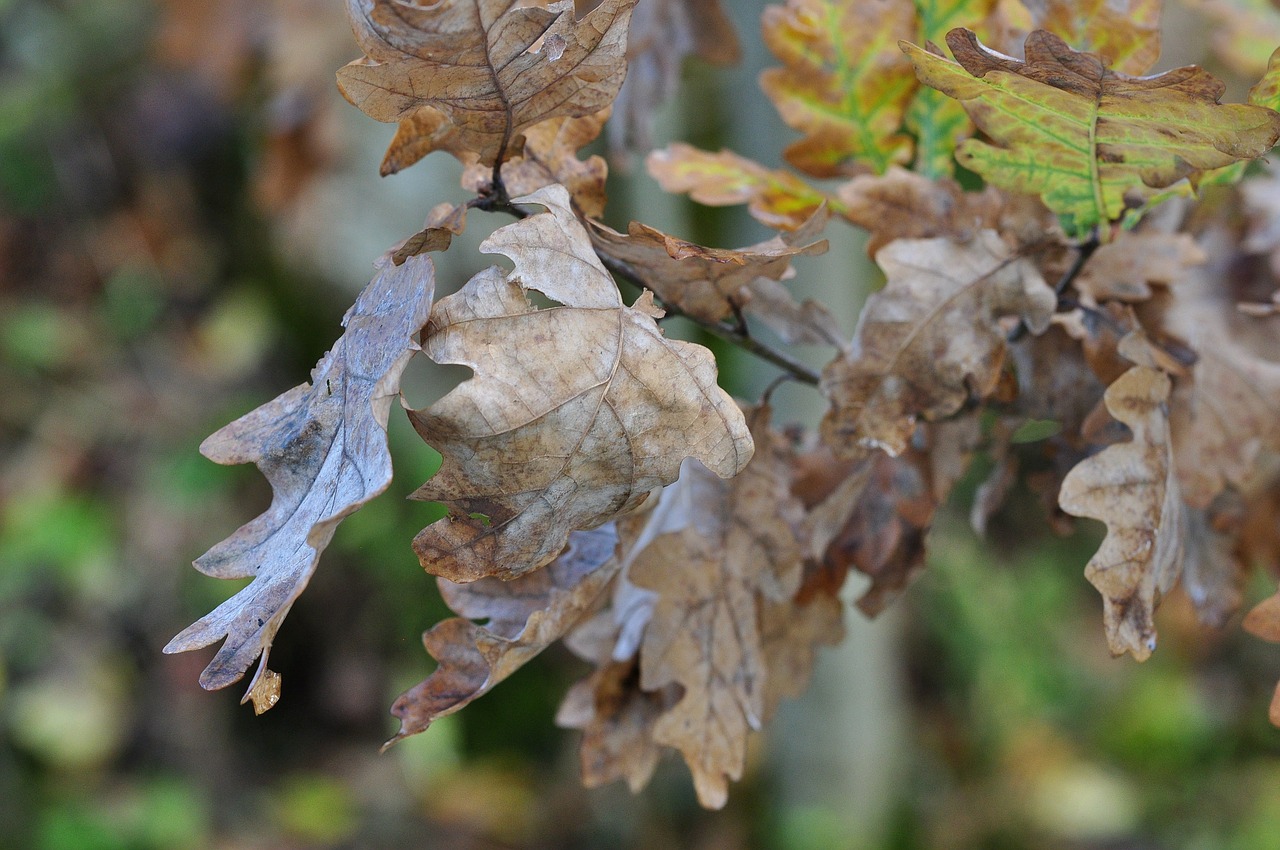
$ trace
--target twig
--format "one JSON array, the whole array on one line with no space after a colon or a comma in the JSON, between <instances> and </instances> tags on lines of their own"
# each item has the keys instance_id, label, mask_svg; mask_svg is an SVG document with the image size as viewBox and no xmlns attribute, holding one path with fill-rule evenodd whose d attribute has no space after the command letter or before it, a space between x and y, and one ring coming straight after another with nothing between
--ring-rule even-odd
<instances>
[{"instance_id":1,"label":"twig","mask_svg":"<svg viewBox=\"0 0 1280 850\"><path fill-rule=\"evenodd\" d=\"M1071 265L1060 278L1053 289L1059 300L1059 307L1061 307L1062 295L1078 276L1092 256L1101 245L1096 228L1087 241L1076 246L1077 254ZM1006 338L1011 343L1020 340L1026 333L1028 328L1024 320L1020 320Z\"/></svg>"}]
</instances>

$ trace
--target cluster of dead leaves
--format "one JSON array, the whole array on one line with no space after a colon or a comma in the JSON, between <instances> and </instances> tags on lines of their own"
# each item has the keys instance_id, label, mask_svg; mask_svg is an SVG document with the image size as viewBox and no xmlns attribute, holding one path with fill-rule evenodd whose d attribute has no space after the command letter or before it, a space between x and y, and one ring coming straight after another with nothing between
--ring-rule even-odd
<instances>
[{"instance_id":1,"label":"cluster of dead leaves","mask_svg":"<svg viewBox=\"0 0 1280 850\"><path fill-rule=\"evenodd\" d=\"M387 486L386 418L409 357L469 367L473 375L435 404L407 415L444 464L414 496L447 505L448 517L422 530L412 546L456 614L423 636L438 669L394 704L404 738L470 703L558 639L596 668L566 696L558 721L581 731L584 780L644 786L664 749L683 755L703 805L720 806L745 765L745 737L806 684L817 648L841 636L840 590L851 569L870 579L858 607L875 615L923 570L933 516L982 454L992 462L971 506L974 527L983 530L1016 486L1040 495L1052 528L1078 516L1103 521L1108 533L1085 573L1103 596L1105 636L1113 652L1145 659L1156 646L1155 608L1181 578L1204 621L1221 626L1238 608L1246 568L1280 551L1273 513L1280 477L1264 459L1280 452L1275 177L1230 184L1280 137L1275 68L1254 88L1249 105L1218 105L1222 85L1195 67L1139 78L1156 58L1159 3L1028 3L1019 14L1009 3L798 0L765 11L765 40L784 65L765 73L762 87L802 137L785 157L810 176L844 178L833 191L733 155L671 146L648 160L662 184L709 204L743 203L780 234L744 249L710 249L634 221L625 234L603 225L605 162L579 156L617 106L633 122L623 90L628 55L667 69L696 46L690 15L723 21L714 2L605 0L580 18L568 2L348 0L363 57L338 73L343 94L373 117L400 124L382 168L391 173L438 149L459 157L473 202L436 206L422 230L391 249L347 318L347 331L304 384L214 434L202 450L219 463L257 462L276 492L272 507L196 562L208 574L254 581L171 642L172 652L227 639L201 683L221 688L263 658L249 696L262 711L279 697L279 678L265 669L272 638L340 521ZM830 407L817 433L775 428L768 404L740 405L719 389L710 351L662 334L664 309L761 351L752 326L766 323L786 342L826 345L834 354L815 384ZM796 302L785 286L797 258L826 250L821 234L832 213L864 229L886 284L868 299L850 340L821 304ZM516 215L480 246L510 263L481 270L458 292L434 303L430 251L445 250L476 207ZM1003 38L1025 33L1025 62L988 49L963 22ZM1257 632L1280 639L1274 600L1249 619ZM950 177L955 159L985 179L983 191L965 191ZM642 287L634 304L622 302L615 275ZM1054 433L1023 446L1024 426L1048 423ZM1212 202L1191 206L1193 186L1215 185ZM645 40L628 43L628 26L640 20ZM1035 460L1037 474L1018 477L1022 460ZM929 43L944 36L956 62Z\"/></svg>"}]
</instances>

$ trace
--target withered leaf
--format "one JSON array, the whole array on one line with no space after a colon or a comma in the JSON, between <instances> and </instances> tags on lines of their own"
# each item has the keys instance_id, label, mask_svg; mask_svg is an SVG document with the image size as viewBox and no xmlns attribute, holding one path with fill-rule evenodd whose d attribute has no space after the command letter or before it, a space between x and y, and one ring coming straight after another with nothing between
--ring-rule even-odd
<instances>
[{"instance_id":1,"label":"withered leaf","mask_svg":"<svg viewBox=\"0 0 1280 850\"><path fill-rule=\"evenodd\" d=\"M757 320L774 332L787 345L828 345L844 351L847 347L846 336L835 316L824 303L809 298L800 303L782 283L766 278L756 278L745 287L749 298L743 308L743 313Z\"/></svg>"},{"instance_id":2,"label":"withered leaf","mask_svg":"<svg viewBox=\"0 0 1280 850\"><path fill-rule=\"evenodd\" d=\"M1155 63L1160 54L1162 0L1025 0L1035 27L1049 30L1077 49L1099 55L1114 71L1131 75L1145 74Z\"/></svg>"},{"instance_id":3,"label":"withered leaf","mask_svg":"<svg viewBox=\"0 0 1280 850\"><path fill-rule=\"evenodd\" d=\"M426 730L434 720L457 711L484 694L567 633L593 609L616 574L618 567L615 552L619 536L611 523L592 530L571 533L567 550L545 568L507 582L488 577L463 586L440 579L441 596L460 617L440 622L422 636L426 649L440 664L428 678L397 698L391 712L401 720L401 727L392 742ZM472 621L486 619L484 626Z\"/></svg>"},{"instance_id":4,"label":"withered leaf","mask_svg":"<svg viewBox=\"0 0 1280 850\"><path fill-rule=\"evenodd\" d=\"M430 312L434 286L433 264L427 256L412 257L400 266L384 266L344 317L345 332L313 370L311 384L302 384L217 431L202 443L201 453L220 464L256 463L273 487L273 501L268 510L193 562L206 575L228 579L253 578L249 585L168 642L165 653L192 650L228 638L199 679L202 686L213 690L237 681L258 656L262 659L248 694L259 695L271 643L286 614L303 590L340 522L387 488L393 474L385 431L391 403L398 393L400 376L417 347L413 340Z\"/></svg>"},{"instance_id":5,"label":"withered leaf","mask_svg":"<svg viewBox=\"0 0 1280 850\"><path fill-rule=\"evenodd\" d=\"M757 455L739 476L722 485L697 465L686 466L686 474L703 477L719 490L719 498L702 502L684 530L659 536L635 559L630 572L635 584L659 593L641 648L641 687L652 692L678 683L684 690L679 702L654 723L653 738L657 743L679 749L691 771L700 803L718 809L726 802L728 781L743 775L747 733L763 723L767 673L760 640L760 600L782 603L793 597L801 577L801 548L796 536L800 508L788 491L788 464L768 431L768 410L763 407L752 416Z\"/></svg>"},{"instance_id":6,"label":"withered leaf","mask_svg":"<svg viewBox=\"0 0 1280 850\"><path fill-rule=\"evenodd\" d=\"M593 243L600 252L630 265L662 301L693 317L715 322L730 316L748 298L741 290L758 277L779 280L792 273L791 261L795 256L821 254L827 250L827 241L816 239L828 219L821 209L801 228L755 245L737 249L711 249L671 236L640 222L631 222L626 236L598 222L588 222Z\"/></svg>"},{"instance_id":7,"label":"withered leaf","mask_svg":"<svg viewBox=\"0 0 1280 850\"><path fill-rule=\"evenodd\" d=\"M752 442L739 409L717 385L714 358L701 346L664 338L655 321L651 295L645 294L630 308L624 306L614 283L596 255L563 187L553 185L516 202L543 205L548 211L496 230L481 246L483 251L505 254L516 262L510 276L495 267L474 276L460 292L438 302L427 327L424 349L435 362L468 365L475 375L428 409L411 411L410 418L423 438L444 456L440 472L413 495L448 504L452 515L420 532L413 545L427 571L461 583L490 575L510 579L546 564L562 550L571 531L595 527L639 505L651 490L675 480L682 459L695 456L721 477L736 475L751 457ZM526 300L525 289L535 289L563 306L537 310Z\"/></svg>"},{"instance_id":8,"label":"withered leaf","mask_svg":"<svg viewBox=\"0 0 1280 850\"><path fill-rule=\"evenodd\" d=\"M407 238L392 251L392 262L399 266L410 257L425 253L447 250L452 241L453 236L459 235L465 230L468 207L444 202L433 208L428 214L421 231Z\"/></svg>"},{"instance_id":9,"label":"withered leaf","mask_svg":"<svg viewBox=\"0 0 1280 850\"><path fill-rule=\"evenodd\" d=\"M1145 300L1151 297L1150 284L1169 285L1183 276L1189 267L1203 263L1207 255L1189 234L1152 231L1122 231L1113 241L1098 248L1074 281L1074 286L1095 301L1116 300L1131 302Z\"/></svg>"},{"instance_id":10,"label":"withered leaf","mask_svg":"<svg viewBox=\"0 0 1280 850\"><path fill-rule=\"evenodd\" d=\"M338 87L349 101L376 120L402 123L387 157L401 167L433 150L447 150L463 160L491 164L519 151L520 133L542 121L560 116L584 116L610 105L626 74L625 52L629 17L637 0L606 0L578 21L571 1L531 7L514 0L445 0L426 6L400 0L348 0L348 12L358 43L366 55L338 71Z\"/></svg>"},{"instance_id":11,"label":"withered leaf","mask_svg":"<svg viewBox=\"0 0 1280 850\"><path fill-rule=\"evenodd\" d=\"M979 193L965 193L956 182L945 178L934 180L895 166L882 175L860 175L840 186L836 193L844 206L840 213L848 220L871 233L866 249L871 257L894 239L952 236L964 241L981 229L996 227L1001 206L1000 194L991 188Z\"/></svg>"},{"instance_id":12,"label":"withered leaf","mask_svg":"<svg viewBox=\"0 0 1280 850\"><path fill-rule=\"evenodd\" d=\"M875 256L888 279L885 288L868 299L859 320L850 352L829 364L823 373L821 389L833 405L823 421L823 438L839 454L852 457L872 447L896 455L904 451L919 419L934 420L955 413L969 398L982 399L991 393L999 376L1006 343L1001 318L1019 316L1034 333L1045 330L1056 306L1056 296L1030 261L1011 255L995 231L983 230L967 243L948 238L894 241Z\"/></svg>"},{"instance_id":13,"label":"withered leaf","mask_svg":"<svg viewBox=\"0 0 1280 850\"><path fill-rule=\"evenodd\" d=\"M1171 385L1168 377L1155 369L1140 366L1130 369L1108 387L1104 397L1108 411L1131 429L1133 440L1111 446L1075 466L1063 481L1058 503L1068 514L1100 520L1107 524L1107 536L1087 566L1085 575L1103 596L1104 620L1108 643L1113 654L1131 653L1136 660L1145 661L1157 645L1153 614L1163 595L1175 585L1183 566L1184 511L1174 470L1167 409Z\"/></svg>"}]
</instances>

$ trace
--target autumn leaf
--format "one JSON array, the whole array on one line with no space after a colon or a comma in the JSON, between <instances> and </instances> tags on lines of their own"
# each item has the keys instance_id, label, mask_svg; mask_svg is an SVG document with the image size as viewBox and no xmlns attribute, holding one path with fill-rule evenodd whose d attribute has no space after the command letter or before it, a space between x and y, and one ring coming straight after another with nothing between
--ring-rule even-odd
<instances>
[{"instance_id":1,"label":"autumn leaf","mask_svg":"<svg viewBox=\"0 0 1280 850\"><path fill-rule=\"evenodd\" d=\"M875 256L887 279L885 288L869 297L860 317L850 353L835 360L823 371L821 388L832 404L822 424L823 440L842 456L853 457L876 447L896 456L905 451L918 419L935 420L956 412L969 398L982 398L991 393L1000 374L1007 330L1000 323L1006 317L1019 316L1034 333L1045 330L1056 306L1056 297L1030 261L1011 254L995 231L983 230L967 243L945 238L894 241Z\"/></svg>"},{"instance_id":2,"label":"autumn leaf","mask_svg":"<svg viewBox=\"0 0 1280 850\"><path fill-rule=\"evenodd\" d=\"M646 159L647 169L665 192L686 193L696 202L710 206L747 205L752 216L765 225L779 229L792 230L801 226L826 202L835 212L838 206L831 198L788 171L767 168L747 158L726 150L715 153L705 152L683 143L673 143L667 147L653 152Z\"/></svg>"},{"instance_id":3,"label":"autumn leaf","mask_svg":"<svg viewBox=\"0 0 1280 850\"><path fill-rule=\"evenodd\" d=\"M753 414L752 431L758 449L755 458L740 475L723 485L697 465L687 465L685 474L702 479L717 490L718 498L699 501L684 530L659 536L637 556L630 570L633 582L659 594L640 649L642 689L655 692L676 683L684 688L681 700L655 722L653 741L680 750L691 770L700 803L711 809L725 805L728 781L742 776L747 733L761 725L765 712L766 669L761 647L759 599L782 603L792 598L800 583L802 550L796 536L800 505L789 497L789 467L768 429L769 409L763 408Z\"/></svg>"},{"instance_id":4,"label":"autumn leaf","mask_svg":"<svg viewBox=\"0 0 1280 850\"><path fill-rule=\"evenodd\" d=\"M274 704L280 686L266 666L272 640L294 601L300 596L340 522L383 491L391 481L392 469L385 431L391 403L398 393L400 376L417 347L413 340L429 314L434 290L433 264L428 257L412 257L400 266L384 266L344 317L345 332L312 371L312 383L300 385L210 435L200 447L203 455L220 464L255 463L271 484L274 498L268 510L196 560L193 565L207 576L230 579L253 578L249 585L172 639L164 649L167 654L197 649L227 638L199 679L206 689L222 688L240 679L256 658L262 659L249 691L256 705Z\"/></svg>"},{"instance_id":5,"label":"autumn leaf","mask_svg":"<svg viewBox=\"0 0 1280 850\"><path fill-rule=\"evenodd\" d=\"M851 175L868 168L878 174L911 158L912 139L901 132L902 118L916 85L903 58L892 48L898 41L914 37L914 7L898 0L864 0L854 3L831 0L789 0L785 6L767 6L762 19L765 43L784 66L764 70L759 82L787 124L805 135L783 152L788 163L818 178Z\"/></svg>"},{"instance_id":6,"label":"autumn leaf","mask_svg":"<svg viewBox=\"0 0 1280 850\"><path fill-rule=\"evenodd\" d=\"M1112 71L1130 75L1141 75L1149 71L1160 55L1160 22L1163 0L1031 0L1026 5L1031 9L1034 27L1052 32L1079 51L1097 54Z\"/></svg>"},{"instance_id":7,"label":"autumn leaf","mask_svg":"<svg viewBox=\"0 0 1280 850\"><path fill-rule=\"evenodd\" d=\"M1171 385L1168 377L1154 369L1137 365L1109 386L1104 397L1108 411L1132 431L1132 441L1110 446L1074 467L1062 484L1058 503L1068 514L1104 521L1108 529L1106 538L1086 568L1086 576L1103 596L1105 629L1112 654L1131 653L1136 660L1145 661L1157 645L1153 614L1161 599L1175 584L1183 567L1183 539L1185 519L1173 462L1167 408Z\"/></svg>"},{"instance_id":8,"label":"autumn leaf","mask_svg":"<svg viewBox=\"0 0 1280 850\"><path fill-rule=\"evenodd\" d=\"M505 254L516 262L510 276L493 267L475 276L456 294L440 301L433 310L423 345L434 362L467 365L476 374L431 407L409 414L421 437L443 454L443 467L413 497L447 503L451 516L421 531L413 544L426 570L465 583L491 574L508 580L545 565L562 550L571 531L596 527L640 504L652 489L674 481L683 458L695 456L720 476L735 476L751 457L752 442L737 406L717 385L713 355L698 345L664 338L656 323L651 294L642 295L633 307L624 307L613 279L600 263L563 187L556 184L515 202L544 205L548 211L499 229L481 244L482 251ZM534 289L563 306L538 310L527 301L525 289Z\"/></svg>"},{"instance_id":9,"label":"autumn leaf","mask_svg":"<svg viewBox=\"0 0 1280 850\"><path fill-rule=\"evenodd\" d=\"M1096 302L1111 300L1130 302L1142 301L1151 297L1150 283L1167 286L1182 278L1190 267L1204 263L1206 253L1189 234L1154 231L1122 231L1113 241L1101 246L1095 251L1073 283L1076 289Z\"/></svg>"},{"instance_id":10,"label":"autumn leaf","mask_svg":"<svg viewBox=\"0 0 1280 850\"><path fill-rule=\"evenodd\" d=\"M946 39L959 64L942 59L912 44L902 43L921 81L959 100L992 143L969 139L956 150L959 163L1005 190L1038 194L1061 217L1068 232L1081 236L1096 226L1117 220L1128 209L1140 206L1160 191L1185 178L1193 181L1203 172L1262 155L1280 138L1280 114L1254 105L1218 103L1224 84L1193 65L1150 77L1132 78L1109 70L1096 55L1074 52L1059 37L1039 29L1027 37L1025 63L987 49L970 30L956 29Z\"/></svg>"},{"instance_id":11,"label":"autumn leaf","mask_svg":"<svg viewBox=\"0 0 1280 850\"><path fill-rule=\"evenodd\" d=\"M895 239L951 236L963 241L969 239L979 230L996 226L1002 203L999 193L992 189L978 193L965 192L951 179L932 179L895 166L882 175L861 175L841 185L836 192L843 205L842 215L849 221L867 230L871 235L865 250L872 256Z\"/></svg>"},{"instance_id":12,"label":"autumn leaf","mask_svg":"<svg viewBox=\"0 0 1280 850\"><path fill-rule=\"evenodd\" d=\"M628 74L614 103L617 118L609 127L610 152L615 157L631 152L646 152L653 148L651 126L656 109L678 88L684 62L688 57L696 56L713 65L730 65L739 61L741 50L733 24L717 0L648 0L638 5L631 21L627 54Z\"/></svg>"},{"instance_id":13,"label":"autumn leaf","mask_svg":"<svg viewBox=\"0 0 1280 850\"><path fill-rule=\"evenodd\" d=\"M1207 626L1223 628L1243 602L1243 587L1247 573L1235 551L1244 513L1244 504L1238 492L1228 490L1218 495L1206 509L1188 509L1185 543L1183 586L1195 609L1198 619Z\"/></svg>"},{"instance_id":14,"label":"autumn leaf","mask_svg":"<svg viewBox=\"0 0 1280 850\"><path fill-rule=\"evenodd\" d=\"M466 162L494 163L520 151L521 132L543 121L561 116L584 117L611 104L626 74L625 51L629 18L637 0L606 0L578 21L572 3L553 3L546 7L526 6L512 0L443 0L427 7L399 0L348 0L348 12L357 41L366 55L339 70L338 83L343 96L375 120L401 123L386 159L400 169L432 150L447 150Z\"/></svg>"},{"instance_id":15,"label":"autumn leaf","mask_svg":"<svg viewBox=\"0 0 1280 850\"><path fill-rule=\"evenodd\" d=\"M754 319L772 331L787 345L827 345L842 350L847 350L846 335L832 311L822 302L810 298L799 302L784 285L768 278L756 278L747 285L746 290L749 297L742 310L743 314Z\"/></svg>"},{"instance_id":16,"label":"autumn leaf","mask_svg":"<svg viewBox=\"0 0 1280 850\"><path fill-rule=\"evenodd\" d=\"M397 698L391 712L401 720L401 728L391 743L426 730L437 718L456 712L483 695L568 632L593 609L616 574L619 564L615 556L619 535L611 523L592 530L572 532L566 551L544 568L507 582L488 577L463 586L440 579L440 590L447 605L461 616L440 622L423 635L424 646L440 665L428 678ZM472 621L486 619L484 626Z\"/></svg>"},{"instance_id":17,"label":"autumn leaf","mask_svg":"<svg viewBox=\"0 0 1280 850\"><path fill-rule=\"evenodd\" d=\"M778 280L792 273L791 260L798 256L825 253L828 241L816 239L829 217L821 211L801 228L755 245L739 249L711 249L669 235L642 223L632 222L625 236L598 222L588 222L593 243L599 252L624 263L634 270L663 302L690 316L716 323L733 314L735 309L748 299L742 290L759 277Z\"/></svg>"},{"instance_id":18,"label":"autumn leaf","mask_svg":"<svg viewBox=\"0 0 1280 850\"><path fill-rule=\"evenodd\" d=\"M468 207L445 202L436 206L429 212L421 230L403 241L392 251L391 258L396 265L402 264L410 257L425 253L447 250L454 236L459 235L465 230Z\"/></svg>"}]
</instances>

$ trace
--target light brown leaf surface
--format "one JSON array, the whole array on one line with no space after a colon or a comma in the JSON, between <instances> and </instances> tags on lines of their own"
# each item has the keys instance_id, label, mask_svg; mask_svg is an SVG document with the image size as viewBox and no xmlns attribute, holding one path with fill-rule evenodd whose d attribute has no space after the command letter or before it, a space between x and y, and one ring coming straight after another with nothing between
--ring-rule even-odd
<instances>
[{"instance_id":1,"label":"light brown leaf surface","mask_svg":"<svg viewBox=\"0 0 1280 850\"><path fill-rule=\"evenodd\" d=\"M886 287L869 298L860 317L850 352L826 366L820 387L832 405L822 424L823 439L839 454L851 457L874 447L895 455L904 451L919 419L932 420L955 413L968 398L983 398L992 392L999 376L1006 345L1002 318L1020 316L1034 333L1044 331L1056 306L1056 297L1032 263L1009 253L998 234L986 229L967 242L946 238L894 241L875 256L887 277Z\"/></svg>"},{"instance_id":2,"label":"light brown leaf surface","mask_svg":"<svg viewBox=\"0 0 1280 850\"><path fill-rule=\"evenodd\" d=\"M398 266L410 257L425 253L447 250L454 236L459 235L465 230L467 217L468 207L446 202L439 204L430 211L420 231L404 240L392 252L392 261Z\"/></svg>"},{"instance_id":3,"label":"light brown leaf surface","mask_svg":"<svg viewBox=\"0 0 1280 850\"><path fill-rule=\"evenodd\" d=\"M516 270L507 276L495 267L476 275L460 292L438 302L427 327L424 349L435 362L467 365L475 375L428 409L412 411L410 417L421 436L444 456L440 472L413 495L448 504L451 516L421 531L413 545L427 571L462 583L490 575L510 579L546 564L562 550L571 531L595 527L639 505L653 489L676 480L682 459L695 456L721 477L737 475L751 457L752 442L739 409L717 385L714 358L701 346L662 337L650 295L643 295L632 308L624 307L612 278L600 263L563 187L556 185L516 201L545 206L548 211L496 230L480 248L513 258ZM525 289L534 289L563 306L537 310L526 299Z\"/></svg>"},{"instance_id":4,"label":"light brown leaf surface","mask_svg":"<svg viewBox=\"0 0 1280 850\"><path fill-rule=\"evenodd\" d=\"M1184 276L1189 268L1205 262L1206 254L1189 234L1152 231L1122 231L1113 241L1098 248L1074 281L1074 287L1094 301L1115 300L1130 302L1142 301L1151 297L1150 284L1168 286Z\"/></svg>"},{"instance_id":5,"label":"light brown leaf surface","mask_svg":"<svg viewBox=\"0 0 1280 850\"><path fill-rule=\"evenodd\" d=\"M630 576L637 585L659 593L641 648L641 687L650 692L678 683L683 689L683 698L654 724L653 735L655 742L680 750L693 775L699 801L708 808L720 808L726 802L728 781L743 775L747 732L759 728L764 718L767 670L760 637L760 606L763 599L783 604L793 597L801 578L801 548L796 536L800 507L788 494L789 465L768 431L767 407L753 414L753 432L758 449L755 458L739 476L722 485L697 466L688 466L686 474L703 477L720 490L718 499L698 505L698 512L682 532L660 535L634 560Z\"/></svg>"},{"instance_id":6,"label":"light brown leaf surface","mask_svg":"<svg viewBox=\"0 0 1280 850\"><path fill-rule=\"evenodd\" d=\"M1002 203L999 192L991 188L979 193L968 193L952 180L945 178L935 180L895 166L882 175L861 175L841 185L836 193L844 206L840 213L848 220L871 233L866 250L872 256L895 239L952 236L964 242L983 228L996 228Z\"/></svg>"},{"instance_id":7,"label":"light brown leaf surface","mask_svg":"<svg viewBox=\"0 0 1280 850\"><path fill-rule=\"evenodd\" d=\"M844 351L847 347L846 335L832 311L822 302L810 299L799 302L782 283L766 278L757 278L745 287L749 297L742 312L769 328L787 345L828 345Z\"/></svg>"},{"instance_id":8,"label":"light brown leaf surface","mask_svg":"<svg viewBox=\"0 0 1280 850\"><path fill-rule=\"evenodd\" d=\"M816 239L828 220L825 212L820 211L799 229L742 249L719 249L707 248L670 235L640 222L631 222L626 236L598 222L587 222L593 243L598 251L631 266L662 301L693 317L715 322L730 316L749 297L742 290L758 277L780 280L792 273L793 257L825 253L828 241Z\"/></svg>"},{"instance_id":9,"label":"light brown leaf surface","mask_svg":"<svg viewBox=\"0 0 1280 850\"><path fill-rule=\"evenodd\" d=\"M1169 378L1155 369L1135 366L1109 386L1104 397L1108 411L1131 429L1133 440L1111 446L1074 467L1063 482L1058 503L1068 514L1104 521L1108 529L1106 538L1086 568L1086 576L1101 593L1104 601L1104 625L1112 654L1131 653L1136 660L1145 661L1157 645L1153 614L1163 595L1175 585L1183 566L1184 511L1174 470L1167 409L1171 386Z\"/></svg>"},{"instance_id":10,"label":"light brown leaf surface","mask_svg":"<svg viewBox=\"0 0 1280 850\"><path fill-rule=\"evenodd\" d=\"M612 523L592 530L571 533L567 550L545 568L507 582L488 577L463 586L440 579L441 596L460 617L440 622L423 635L424 646L440 665L429 677L399 697L391 709L402 725L392 742L426 730L436 719L458 711L494 687L577 625L600 601L620 566L615 556L618 536ZM472 621L486 619L484 626Z\"/></svg>"},{"instance_id":11,"label":"light brown leaf surface","mask_svg":"<svg viewBox=\"0 0 1280 850\"><path fill-rule=\"evenodd\" d=\"M433 150L447 150L463 160L491 164L519 151L520 133L542 121L561 116L585 116L611 104L626 74L625 52L629 19L636 0L606 0L578 21L572 2L530 6L514 0L445 0L426 6L400 0L348 0L348 11L356 38L365 56L338 71L338 87L349 101L376 120L402 123L387 157L398 169Z\"/></svg>"},{"instance_id":12,"label":"light brown leaf surface","mask_svg":"<svg viewBox=\"0 0 1280 850\"><path fill-rule=\"evenodd\" d=\"M385 429L392 401L398 393L400 376L417 346L413 340L427 319L434 291L433 263L426 256L410 258L402 266L385 266L361 294L343 319L345 332L313 370L311 383L298 386L219 430L204 441L200 452L220 464L256 463L273 487L273 500L268 510L196 560L195 567L209 576L231 579L253 578L249 585L168 642L165 653L197 649L228 638L199 679L203 688L221 688L238 680L258 656L263 657L249 695L264 695L256 686L265 673L271 643L286 614L307 583L339 523L385 489L393 475Z\"/></svg>"}]
</instances>

